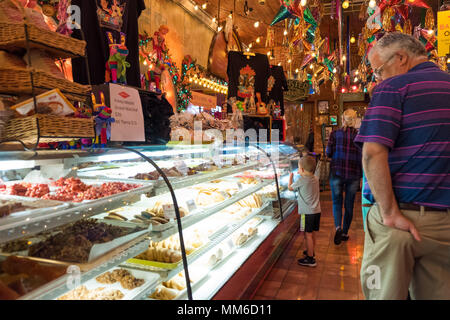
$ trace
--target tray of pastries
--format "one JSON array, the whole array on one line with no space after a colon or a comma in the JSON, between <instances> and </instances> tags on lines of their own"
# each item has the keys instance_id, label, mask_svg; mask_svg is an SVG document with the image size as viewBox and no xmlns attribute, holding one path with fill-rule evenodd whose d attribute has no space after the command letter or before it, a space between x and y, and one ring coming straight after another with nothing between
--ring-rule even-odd
<instances>
[{"instance_id":1,"label":"tray of pastries","mask_svg":"<svg viewBox=\"0 0 450 320\"><path fill-rule=\"evenodd\" d=\"M1 255L16 255L34 260L55 264L66 265L75 264L79 265L82 270L87 266L94 264L107 254L128 243L146 234L148 230L132 225L118 222L110 223L99 222L97 219L84 219L71 224L27 238L17 240L5 243L1 247Z\"/></svg>"},{"instance_id":2,"label":"tray of pastries","mask_svg":"<svg viewBox=\"0 0 450 320\"><path fill-rule=\"evenodd\" d=\"M160 279L160 275L153 273L139 270L116 267L88 281L57 298L57 300L131 300L145 288L154 284Z\"/></svg>"}]
</instances>

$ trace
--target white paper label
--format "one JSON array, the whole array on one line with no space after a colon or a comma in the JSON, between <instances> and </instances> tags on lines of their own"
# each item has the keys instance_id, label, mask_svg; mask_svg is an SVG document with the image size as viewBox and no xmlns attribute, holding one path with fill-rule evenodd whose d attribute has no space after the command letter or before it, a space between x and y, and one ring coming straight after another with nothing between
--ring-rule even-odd
<instances>
[{"instance_id":1,"label":"white paper label","mask_svg":"<svg viewBox=\"0 0 450 320\"><path fill-rule=\"evenodd\" d=\"M176 217L174 206L173 204L164 204L163 206L163 210L165 218L170 219L175 219Z\"/></svg>"},{"instance_id":2,"label":"white paper label","mask_svg":"<svg viewBox=\"0 0 450 320\"><path fill-rule=\"evenodd\" d=\"M239 154L237 155L236 156L236 162L239 164L245 164L245 156Z\"/></svg>"},{"instance_id":3,"label":"white paper label","mask_svg":"<svg viewBox=\"0 0 450 320\"><path fill-rule=\"evenodd\" d=\"M112 116L115 120L115 122L111 124L111 141L145 141L144 121L140 96L138 90L132 88L110 83L110 107L112 111Z\"/></svg>"},{"instance_id":4,"label":"white paper label","mask_svg":"<svg viewBox=\"0 0 450 320\"><path fill-rule=\"evenodd\" d=\"M195 211L197 208L194 200L190 199L192 200L189 200L186 202L189 212Z\"/></svg>"},{"instance_id":5,"label":"white paper label","mask_svg":"<svg viewBox=\"0 0 450 320\"><path fill-rule=\"evenodd\" d=\"M230 158L228 158L225 160L225 163L227 166L231 166L233 162L234 161Z\"/></svg>"},{"instance_id":6,"label":"white paper label","mask_svg":"<svg viewBox=\"0 0 450 320\"><path fill-rule=\"evenodd\" d=\"M243 188L242 184L239 182L237 183L239 190L242 190Z\"/></svg>"},{"instance_id":7,"label":"white paper label","mask_svg":"<svg viewBox=\"0 0 450 320\"><path fill-rule=\"evenodd\" d=\"M224 163L223 159L219 156L214 156L213 159L214 164L219 168L222 168L224 164Z\"/></svg>"},{"instance_id":8,"label":"white paper label","mask_svg":"<svg viewBox=\"0 0 450 320\"><path fill-rule=\"evenodd\" d=\"M177 170L184 175L187 175L189 169L188 168L186 164L183 160L179 160L174 162L174 165Z\"/></svg>"}]
</instances>

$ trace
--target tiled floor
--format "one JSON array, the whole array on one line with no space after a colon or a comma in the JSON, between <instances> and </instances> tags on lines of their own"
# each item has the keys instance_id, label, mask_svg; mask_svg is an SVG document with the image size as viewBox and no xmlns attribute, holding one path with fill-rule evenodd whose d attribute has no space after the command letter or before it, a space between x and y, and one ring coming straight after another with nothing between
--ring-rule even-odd
<instances>
[{"instance_id":1,"label":"tiled floor","mask_svg":"<svg viewBox=\"0 0 450 320\"><path fill-rule=\"evenodd\" d=\"M298 232L293 238L254 296L255 300L279 299L286 300L353 300L364 299L361 289L359 275L363 251L364 239L363 223L360 204L361 200L360 193L356 197L352 224L349 233L349 240L336 246L333 241L335 232L330 191L321 192L321 204L322 210L320 230L317 237L316 256L317 266L313 268L298 265L296 260L302 257L305 246L303 233Z\"/></svg>"}]
</instances>

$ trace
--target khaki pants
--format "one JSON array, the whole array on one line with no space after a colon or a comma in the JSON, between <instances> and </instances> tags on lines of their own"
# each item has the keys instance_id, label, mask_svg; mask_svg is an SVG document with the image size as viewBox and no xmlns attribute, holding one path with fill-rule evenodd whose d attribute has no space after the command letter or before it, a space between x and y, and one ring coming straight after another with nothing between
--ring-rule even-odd
<instances>
[{"instance_id":1,"label":"khaki pants","mask_svg":"<svg viewBox=\"0 0 450 320\"><path fill-rule=\"evenodd\" d=\"M406 210L402 210L403 215L412 221L420 234L422 242L416 241L410 233L385 226L382 222L382 218L378 206L373 205L366 217L366 226L364 252L361 269L361 281L362 289L366 299L384 299L391 300L395 299L406 300L409 290L411 299L450 299L450 211L427 211L423 212Z\"/></svg>"}]
</instances>

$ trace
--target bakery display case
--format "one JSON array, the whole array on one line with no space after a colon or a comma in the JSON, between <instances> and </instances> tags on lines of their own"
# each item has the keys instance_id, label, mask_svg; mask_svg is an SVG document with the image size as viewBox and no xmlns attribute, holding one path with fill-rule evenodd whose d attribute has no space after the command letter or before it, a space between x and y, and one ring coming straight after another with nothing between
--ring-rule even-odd
<instances>
[{"instance_id":1,"label":"bakery display case","mask_svg":"<svg viewBox=\"0 0 450 320\"><path fill-rule=\"evenodd\" d=\"M296 150L285 145L231 146L203 145L178 145L80 150L0 152L0 299L51 299L66 300L89 299L152 299L161 300L184 299L211 299L292 209L292 201L283 197L287 187L284 183L289 174L291 161L296 157Z\"/></svg>"}]
</instances>

